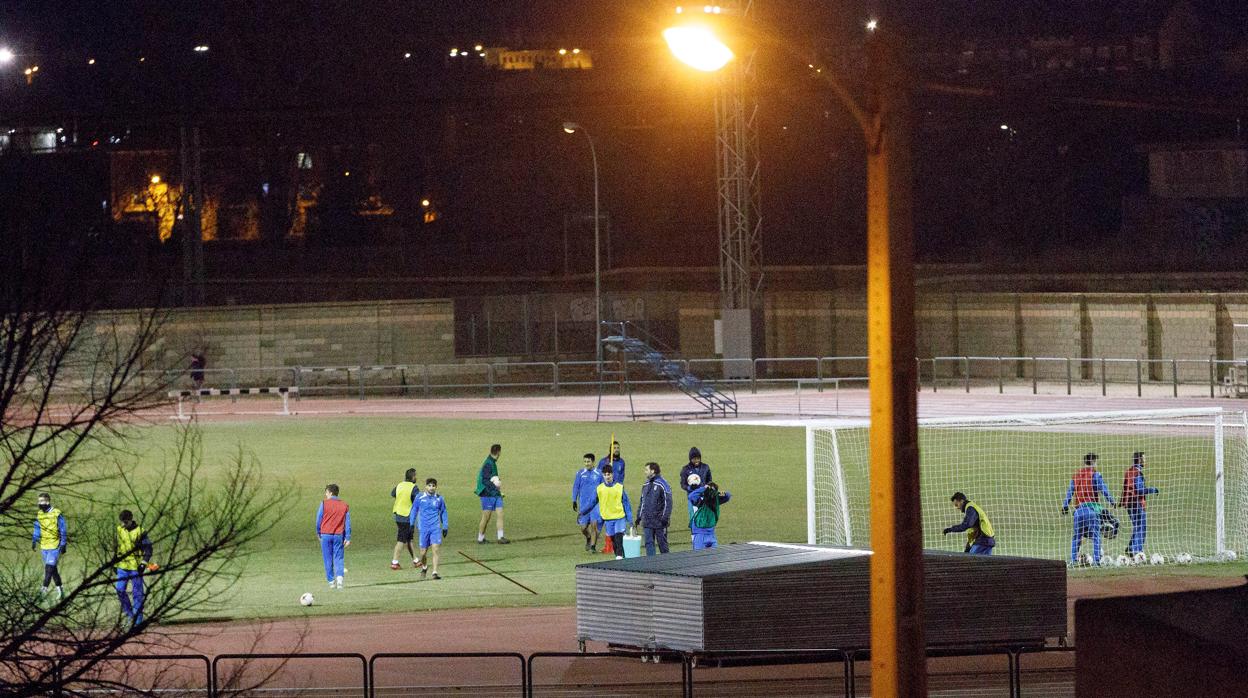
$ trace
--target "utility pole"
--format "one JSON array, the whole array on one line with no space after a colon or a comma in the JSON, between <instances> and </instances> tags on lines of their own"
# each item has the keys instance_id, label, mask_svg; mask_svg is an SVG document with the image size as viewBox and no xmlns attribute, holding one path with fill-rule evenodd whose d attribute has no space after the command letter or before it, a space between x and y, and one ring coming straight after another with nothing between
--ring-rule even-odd
<instances>
[{"instance_id":1,"label":"utility pole","mask_svg":"<svg viewBox=\"0 0 1248 698\"><path fill-rule=\"evenodd\" d=\"M204 301L204 282L201 203L202 199L202 186L199 127L192 127L188 139L188 129L183 125L180 129L181 201L180 214L182 218L180 228L182 235L182 305L201 305Z\"/></svg>"},{"instance_id":2,"label":"utility pole","mask_svg":"<svg viewBox=\"0 0 1248 698\"><path fill-rule=\"evenodd\" d=\"M874 33L868 41L868 98L863 109L851 108L865 134L867 157L868 340L870 412L870 503L872 558L870 583L873 694L891 697L926 695L926 652L923 607L924 594L915 356L915 311L911 147L911 99L913 90L899 37L890 31Z\"/></svg>"}]
</instances>

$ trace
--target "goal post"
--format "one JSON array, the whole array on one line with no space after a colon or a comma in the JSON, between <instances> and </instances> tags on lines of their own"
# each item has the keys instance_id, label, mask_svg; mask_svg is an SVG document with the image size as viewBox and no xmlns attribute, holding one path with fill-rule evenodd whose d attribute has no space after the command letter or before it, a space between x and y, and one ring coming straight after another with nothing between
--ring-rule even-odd
<instances>
[{"instance_id":1,"label":"goal post","mask_svg":"<svg viewBox=\"0 0 1248 698\"><path fill-rule=\"evenodd\" d=\"M983 507L996 529L996 554L1070 560L1074 517L1060 513L1074 474L1089 453L1097 454L1101 476L1115 504L1123 493L1124 479L1136 453L1143 453L1145 485L1159 489L1142 508L1111 507L1104 496L1101 562L1121 563L1138 526L1143 533L1143 553L1170 561L1223 559L1248 547L1248 413L1214 408L1190 408L920 419L919 432L923 539L925 549L963 550L964 534L942 534L943 529L962 521L949 499L958 490ZM807 477L807 537L810 544L869 546L869 422L847 420L806 424ZM1080 560L1093 553L1093 540L1084 537L1079 543Z\"/></svg>"}]
</instances>

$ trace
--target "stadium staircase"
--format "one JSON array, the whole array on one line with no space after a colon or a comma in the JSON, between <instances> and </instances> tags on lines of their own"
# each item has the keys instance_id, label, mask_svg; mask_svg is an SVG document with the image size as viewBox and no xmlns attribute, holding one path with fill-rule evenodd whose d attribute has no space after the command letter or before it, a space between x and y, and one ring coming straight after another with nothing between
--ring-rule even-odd
<instances>
[{"instance_id":1,"label":"stadium staircase","mask_svg":"<svg viewBox=\"0 0 1248 698\"><path fill-rule=\"evenodd\" d=\"M697 414L715 417L737 416L738 408L736 399L689 371L687 363L668 357L675 352L634 323L627 322L603 322L604 336L601 340L604 352L613 352L619 357L622 368L619 372L631 392L628 375L629 366L640 364L673 387L689 396L703 408Z\"/></svg>"}]
</instances>

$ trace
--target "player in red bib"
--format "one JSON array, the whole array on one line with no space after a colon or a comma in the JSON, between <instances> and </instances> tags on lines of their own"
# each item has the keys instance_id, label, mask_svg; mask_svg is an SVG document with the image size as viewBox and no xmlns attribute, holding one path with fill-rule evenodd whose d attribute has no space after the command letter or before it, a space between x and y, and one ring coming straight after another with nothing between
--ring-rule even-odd
<instances>
[{"instance_id":1,"label":"player in red bib","mask_svg":"<svg viewBox=\"0 0 1248 698\"><path fill-rule=\"evenodd\" d=\"M1071 564L1077 564L1081 540L1085 537L1091 537L1093 542L1093 564L1099 564L1101 556L1101 516L1102 508L1098 497L1103 494L1112 507L1114 501L1098 468L1098 456L1094 453L1087 453L1084 458L1084 465L1075 472L1071 479L1061 511L1063 515L1069 513L1073 499L1074 513L1070 558Z\"/></svg>"},{"instance_id":2,"label":"player in red bib","mask_svg":"<svg viewBox=\"0 0 1248 698\"><path fill-rule=\"evenodd\" d=\"M1146 487L1143 471L1145 464L1145 453L1136 451L1133 455L1133 463L1124 473L1120 503L1127 508L1132 525L1132 535L1126 551L1128 556L1143 552L1147 529L1146 496L1160 492L1156 487Z\"/></svg>"}]
</instances>

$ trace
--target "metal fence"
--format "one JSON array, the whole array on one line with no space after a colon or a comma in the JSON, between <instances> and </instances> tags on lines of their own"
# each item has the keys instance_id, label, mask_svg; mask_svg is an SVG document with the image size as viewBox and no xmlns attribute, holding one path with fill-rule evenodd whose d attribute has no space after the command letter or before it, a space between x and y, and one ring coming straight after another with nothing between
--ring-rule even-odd
<instances>
[{"instance_id":1,"label":"metal fence","mask_svg":"<svg viewBox=\"0 0 1248 698\"><path fill-rule=\"evenodd\" d=\"M1248 396L1248 360L1146 359L990 356L945 356L916 359L919 391L995 389L998 393L1051 391L1073 395L1075 388L1107 394L1110 386L1134 387L1135 394L1143 397L1146 387L1154 395L1162 391L1174 396ZM451 395L547 394L597 390L599 381L595 361L471 362L392 365L298 366L205 369L204 388L275 387L298 387L300 396L315 395L365 397L378 394L412 397L435 397ZM867 371L867 356L795 357L744 359L674 359L690 372L714 384L752 392L778 387L822 391L839 389L842 383L864 382ZM189 371L141 372L141 380L190 384ZM629 380L632 387L663 386L668 382L655 376ZM629 361L630 375L649 376L645 362Z\"/></svg>"},{"instance_id":2,"label":"metal fence","mask_svg":"<svg viewBox=\"0 0 1248 698\"><path fill-rule=\"evenodd\" d=\"M852 696L871 694L870 676L862 671L871 658L867 649L749 650L694 655L665 650L614 649L609 652L562 652L396 653L244 653L210 656L194 654L108 656L96 667L94 683L86 684L73 677L71 662L54 667L58 685L50 694L58 697L87 691L102 695L122 695L134 692L133 673L110 688L108 674L99 667L112 664L192 663L203 666L197 673L183 669L175 674L158 668L141 685L144 692L175 696L204 696L208 698L255 696L332 695L338 698L467 694L483 696L596 696L615 693L682 697L717 695L785 695ZM1016 697L1039 695L1074 695L1073 647L1017 646L930 647L927 653L929 690Z\"/></svg>"}]
</instances>

